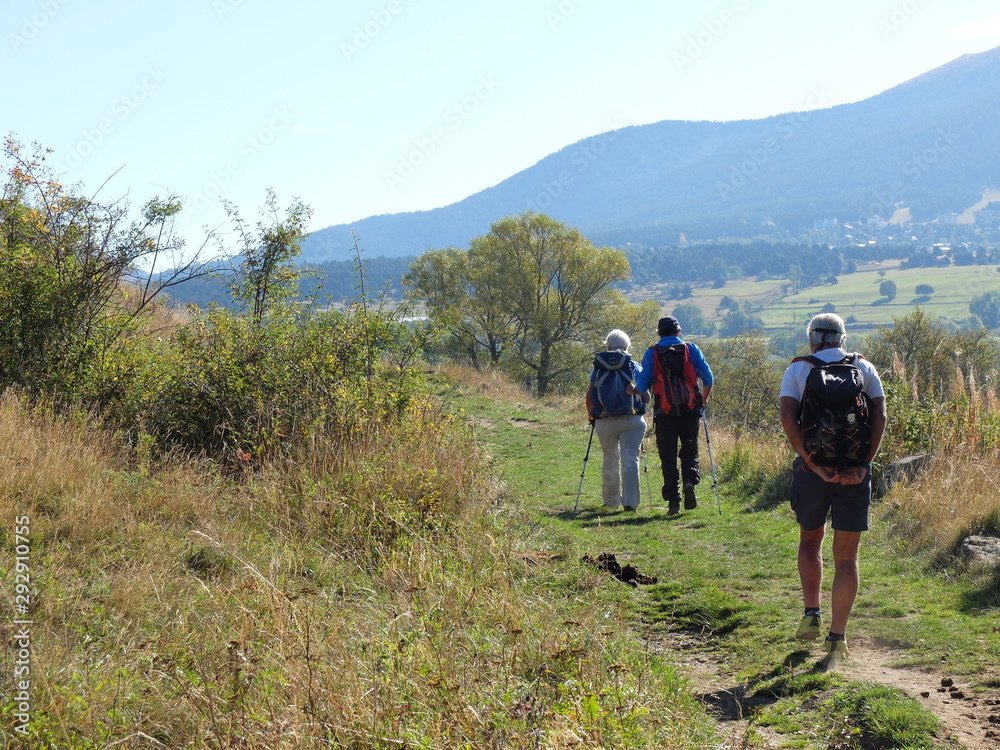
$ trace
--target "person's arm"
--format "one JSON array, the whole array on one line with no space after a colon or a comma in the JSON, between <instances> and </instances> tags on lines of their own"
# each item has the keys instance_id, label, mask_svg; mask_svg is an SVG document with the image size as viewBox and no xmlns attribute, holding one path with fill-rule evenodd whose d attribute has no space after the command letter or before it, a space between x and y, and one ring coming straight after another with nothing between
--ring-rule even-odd
<instances>
[{"instance_id":1,"label":"person's arm","mask_svg":"<svg viewBox=\"0 0 1000 750\"><path fill-rule=\"evenodd\" d=\"M860 484L870 472L870 466L880 446L884 433L887 421L884 397L876 397L871 399L872 404L871 425L871 448L866 459L866 465L851 467L845 469L841 476L841 483L846 484Z\"/></svg>"},{"instance_id":2,"label":"person's arm","mask_svg":"<svg viewBox=\"0 0 1000 750\"><path fill-rule=\"evenodd\" d=\"M872 399L872 410L873 408L871 428L872 430L871 438L872 446L869 454L865 462L870 465L878 451L883 437L887 422L887 415L884 397L877 397Z\"/></svg>"},{"instance_id":3,"label":"person's arm","mask_svg":"<svg viewBox=\"0 0 1000 750\"><path fill-rule=\"evenodd\" d=\"M589 421L593 421L592 410L593 412L593 400L592 396L594 388L592 381L589 385L585 395L585 401L586 409Z\"/></svg>"},{"instance_id":4,"label":"person's arm","mask_svg":"<svg viewBox=\"0 0 1000 750\"><path fill-rule=\"evenodd\" d=\"M635 383L627 386L626 391L629 395L638 395L643 398L644 403L648 402L649 398L649 388L652 382L654 371L654 364L653 359L655 350L651 347L645 351L642 361L635 378Z\"/></svg>"},{"instance_id":5,"label":"person's arm","mask_svg":"<svg viewBox=\"0 0 1000 750\"><path fill-rule=\"evenodd\" d=\"M839 481L839 473L831 467L824 467L813 464L810 456L805 448L801 428L799 424L798 417L800 410L800 402L795 398L788 396L781 396L779 400L780 419L782 427L794 451L803 460L804 466L828 482Z\"/></svg>"},{"instance_id":6,"label":"person's arm","mask_svg":"<svg viewBox=\"0 0 1000 750\"><path fill-rule=\"evenodd\" d=\"M696 375L701 382L702 386L701 391L703 403L707 403L710 394L714 384L714 376L708 363L700 349L696 344L687 343L691 357L692 363L695 369Z\"/></svg>"}]
</instances>

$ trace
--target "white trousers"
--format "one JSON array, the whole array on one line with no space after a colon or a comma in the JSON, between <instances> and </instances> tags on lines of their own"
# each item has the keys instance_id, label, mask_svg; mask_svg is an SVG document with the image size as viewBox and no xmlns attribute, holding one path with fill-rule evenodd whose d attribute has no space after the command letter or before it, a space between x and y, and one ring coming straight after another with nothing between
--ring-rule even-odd
<instances>
[{"instance_id":1,"label":"white trousers","mask_svg":"<svg viewBox=\"0 0 1000 750\"><path fill-rule=\"evenodd\" d=\"M604 505L613 508L622 505L638 508L640 500L640 450L647 425L641 414L599 419L595 421L595 431L599 439L603 454L602 479L602 492Z\"/></svg>"}]
</instances>

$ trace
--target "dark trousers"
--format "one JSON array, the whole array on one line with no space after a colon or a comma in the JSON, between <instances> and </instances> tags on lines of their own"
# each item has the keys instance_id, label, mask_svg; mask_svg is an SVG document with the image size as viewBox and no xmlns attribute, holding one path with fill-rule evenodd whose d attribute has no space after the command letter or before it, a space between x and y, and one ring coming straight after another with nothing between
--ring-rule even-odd
<instances>
[{"instance_id":1,"label":"dark trousers","mask_svg":"<svg viewBox=\"0 0 1000 750\"><path fill-rule=\"evenodd\" d=\"M654 424L657 448L661 462L663 478L662 498L669 503L679 502L679 478L685 483L698 484L700 479L698 448L698 436L701 417L700 410L682 412L675 408L667 413L658 413L654 415ZM678 457L680 461L680 473L677 464Z\"/></svg>"}]
</instances>

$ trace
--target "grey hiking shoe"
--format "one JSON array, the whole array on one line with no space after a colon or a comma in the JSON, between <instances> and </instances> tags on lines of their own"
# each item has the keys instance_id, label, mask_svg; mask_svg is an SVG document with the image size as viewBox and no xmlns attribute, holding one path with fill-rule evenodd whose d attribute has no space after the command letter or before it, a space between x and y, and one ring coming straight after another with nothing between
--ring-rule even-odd
<instances>
[{"instance_id":1,"label":"grey hiking shoe","mask_svg":"<svg viewBox=\"0 0 1000 750\"><path fill-rule=\"evenodd\" d=\"M694 484L690 483L685 483L683 488L684 506L685 510L692 510L697 508L697 502Z\"/></svg>"},{"instance_id":2,"label":"grey hiking shoe","mask_svg":"<svg viewBox=\"0 0 1000 750\"><path fill-rule=\"evenodd\" d=\"M800 640L815 640L821 635L822 623L821 615L807 615L803 617L798 627L795 637Z\"/></svg>"}]
</instances>

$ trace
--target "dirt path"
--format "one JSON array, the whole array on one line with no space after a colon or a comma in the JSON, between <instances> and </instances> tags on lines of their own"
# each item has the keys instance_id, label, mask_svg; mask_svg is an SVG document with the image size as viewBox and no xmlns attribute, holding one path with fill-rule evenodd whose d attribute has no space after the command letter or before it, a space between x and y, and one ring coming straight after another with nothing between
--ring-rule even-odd
<instances>
[{"instance_id":1,"label":"dirt path","mask_svg":"<svg viewBox=\"0 0 1000 750\"><path fill-rule=\"evenodd\" d=\"M947 674L894 665L900 656L900 651L860 638L851 640L851 658L838 666L838 672L851 681L875 683L901 689L917 700L923 708L937 717L940 724L939 739L950 739L966 750L998 750L1000 746L1000 691L973 691L966 680L951 677ZM719 665L713 657L708 655L699 639L678 638L668 647L684 667L699 697L719 719L728 742L719 750L741 750L748 747L764 750L782 747L782 736L755 724L752 719L755 710L775 702L774 696L757 694L752 686L732 684L724 673L725 665ZM813 646L817 659L819 648Z\"/></svg>"},{"instance_id":2,"label":"dirt path","mask_svg":"<svg viewBox=\"0 0 1000 750\"><path fill-rule=\"evenodd\" d=\"M939 719L941 730L939 734L942 738L952 737L968 750L997 750L1000 746L1000 692L994 691L988 693L972 690L967 679L953 678L946 673L930 672L912 668L893 666L900 654L889 648L861 640L856 644L852 641L852 656L839 671L851 680L873 682L901 689L913 696L924 708Z\"/></svg>"}]
</instances>

